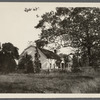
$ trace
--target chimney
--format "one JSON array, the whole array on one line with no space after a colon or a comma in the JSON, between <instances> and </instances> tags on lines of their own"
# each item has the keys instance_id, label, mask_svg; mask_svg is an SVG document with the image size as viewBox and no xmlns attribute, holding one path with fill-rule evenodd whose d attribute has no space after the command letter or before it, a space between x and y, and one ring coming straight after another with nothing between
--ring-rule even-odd
<instances>
[{"instance_id":1,"label":"chimney","mask_svg":"<svg viewBox=\"0 0 100 100\"><path fill-rule=\"evenodd\" d=\"M57 54L57 50L55 48L54 53Z\"/></svg>"}]
</instances>

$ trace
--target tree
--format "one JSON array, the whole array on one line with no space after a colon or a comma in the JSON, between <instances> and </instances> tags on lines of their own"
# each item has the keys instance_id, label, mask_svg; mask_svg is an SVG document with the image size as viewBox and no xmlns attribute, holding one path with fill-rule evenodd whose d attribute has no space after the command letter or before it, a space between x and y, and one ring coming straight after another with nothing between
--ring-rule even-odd
<instances>
[{"instance_id":1,"label":"tree","mask_svg":"<svg viewBox=\"0 0 100 100\"><path fill-rule=\"evenodd\" d=\"M3 52L11 54L11 57L12 55L14 59L18 59L19 57L18 48L16 47L11 43L5 43L3 44L2 45L2 52Z\"/></svg>"},{"instance_id":2,"label":"tree","mask_svg":"<svg viewBox=\"0 0 100 100\"><path fill-rule=\"evenodd\" d=\"M63 15L64 17L66 13L67 14L70 10L67 8L56 8L57 11L55 12L52 11L44 14L43 13L42 20L39 21L39 24L34 28L41 28L42 30L41 29L40 39L46 41L48 41L48 43L55 43L55 46L59 48L59 44L61 46L63 46L64 42L63 44L64 41L62 40L68 39L68 35L63 33L65 33L65 29L64 31L60 24L62 21ZM64 9L64 13L63 11Z\"/></svg>"},{"instance_id":3,"label":"tree","mask_svg":"<svg viewBox=\"0 0 100 100\"><path fill-rule=\"evenodd\" d=\"M38 50L38 47L36 45L36 50L34 63L35 67L35 72L38 73L40 72L41 67L41 63L39 59L40 57Z\"/></svg>"},{"instance_id":4,"label":"tree","mask_svg":"<svg viewBox=\"0 0 100 100\"><path fill-rule=\"evenodd\" d=\"M15 71L16 65L17 67L15 60L13 59L18 59L19 57L18 51L17 47L13 46L13 44L9 43L4 43L3 45L2 43L2 48L0 52L0 71L2 72L6 72L6 73Z\"/></svg>"},{"instance_id":5,"label":"tree","mask_svg":"<svg viewBox=\"0 0 100 100\"><path fill-rule=\"evenodd\" d=\"M35 27L37 28L41 28L42 30L40 35L40 39L43 39L48 41L48 43L53 43L57 44L56 46L64 47L69 46L76 48L78 48L80 53L88 55L89 65L92 65L92 54L97 51L99 50L100 46L100 8L94 8L96 7L89 8L91 7L83 8L85 7L81 8L79 7L73 8L57 7L56 10L56 12L53 12L53 11L43 14L42 18L39 22L39 24Z\"/></svg>"},{"instance_id":6,"label":"tree","mask_svg":"<svg viewBox=\"0 0 100 100\"><path fill-rule=\"evenodd\" d=\"M18 65L19 66L18 69L21 69L25 71L25 73L34 73L34 67L32 59L32 56L27 54L26 52L25 56L23 56Z\"/></svg>"},{"instance_id":7,"label":"tree","mask_svg":"<svg viewBox=\"0 0 100 100\"><path fill-rule=\"evenodd\" d=\"M75 26L73 28L73 32L70 33L70 34L72 37L72 43L77 47L81 49L81 51L85 52L86 53L87 53L89 60L89 65L92 65L92 55L93 49L96 50L100 47L99 44L100 46L100 34L99 36L100 24L99 26L100 22L100 9L98 8L75 8L72 14L71 13L71 17L73 20L73 24L71 25ZM75 13L76 12L78 13Z\"/></svg>"}]
</instances>

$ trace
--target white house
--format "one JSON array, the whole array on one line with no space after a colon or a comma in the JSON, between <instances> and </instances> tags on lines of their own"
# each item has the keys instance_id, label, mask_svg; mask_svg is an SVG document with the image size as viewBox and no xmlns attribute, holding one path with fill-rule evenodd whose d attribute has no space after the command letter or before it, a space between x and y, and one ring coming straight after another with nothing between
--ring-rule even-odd
<instances>
[{"instance_id":1,"label":"white house","mask_svg":"<svg viewBox=\"0 0 100 100\"><path fill-rule=\"evenodd\" d=\"M41 64L41 69L45 70L49 70L47 69L52 70L50 69L59 68L57 67L55 62L58 60L60 61L60 57L55 53L51 51L45 49L39 48L38 49L38 50L40 57L39 59ZM21 57L25 55L27 52L27 54L32 56L32 61L34 62L35 59L36 47L31 45L32 46L30 46L24 50L20 56L19 62L20 61Z\"/></svg>"}]
</instances>

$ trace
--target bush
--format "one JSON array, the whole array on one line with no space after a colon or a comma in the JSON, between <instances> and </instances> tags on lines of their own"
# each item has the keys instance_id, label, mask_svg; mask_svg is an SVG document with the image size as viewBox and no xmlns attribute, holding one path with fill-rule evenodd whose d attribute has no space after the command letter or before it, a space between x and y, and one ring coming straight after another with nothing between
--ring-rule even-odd
<instances>
[{"instance_id":1,"label":"bush","mask_svg":"<svg viewBox=\"0 0 100 100\"><path fill-rule=\"evenodd\" d=\"M32 59L32 56L27 54L26 55L22 57L23 58L19 61L18 68L19 69L23 69L25 73L34 73L34 67Z\"/></svg>"}]
</instances>

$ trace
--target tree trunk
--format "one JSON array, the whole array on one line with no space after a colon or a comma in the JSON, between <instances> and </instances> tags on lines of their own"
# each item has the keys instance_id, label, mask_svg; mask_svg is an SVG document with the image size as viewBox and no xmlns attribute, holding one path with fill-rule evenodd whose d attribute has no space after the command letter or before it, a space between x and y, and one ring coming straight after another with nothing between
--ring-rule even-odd
<instances>
[{"instance_id":1,"label":"tree trunk","mask_svg":"<svg viewBox=\"0 0 100 100\"><path fill-rule=\"evenodd\" d=\"M91 66L91 48L90 47L86 48L88 49L88 62L89 64L87 65Z\"/></svg>"},{"instance_id":2,"label":"tree trunk","mask_svg":"<svg viewBox=\"0 0 100 100\"><path fill-rule=\"evenodd\" d=\"M91 41L89 33L88 34L89 29L87 25L86 24L86 28L87 38L87 47L88 59L88 66L91 66L91 45L89 44L91 44L90 40Z\"/></svg>"}]
</instances>

